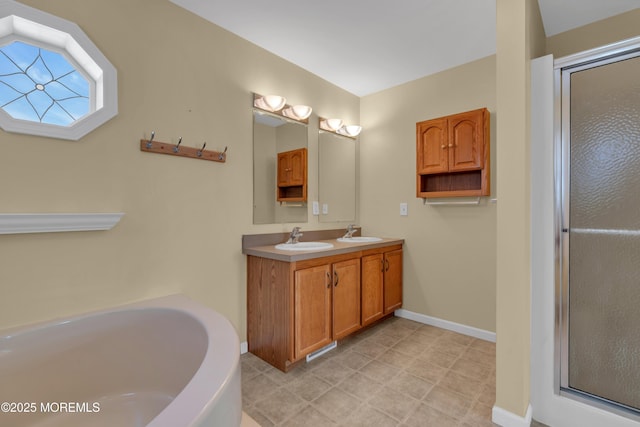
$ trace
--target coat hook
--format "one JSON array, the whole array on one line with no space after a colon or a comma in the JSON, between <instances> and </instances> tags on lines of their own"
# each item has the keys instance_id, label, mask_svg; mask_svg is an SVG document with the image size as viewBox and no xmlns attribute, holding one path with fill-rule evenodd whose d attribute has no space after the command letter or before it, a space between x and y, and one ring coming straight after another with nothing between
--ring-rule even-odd
<instances>
[{"instance_id":1,"label":"coat hook","mask_svg":"<svg viewBox=\"0 0 640 427\"><path fill-rule=\"evenodd\" d=\"M146 144L146 148L149 149L152 147L152 142L154 138L155 134L154 130L153 132L152 130L150 138L147 142Z\"/></svg>"},{"instance_id":2,"label":"coat hook","mask_svg":"<svg viewBox=\"0 0 640 427\"><path fill-rule=\"evenodd\" d=\"M225 146L225 148L222 154L221 152L218 157L219 160L223 160L227 151L228 147L229 146Z\"/></svg>"},{"instance_id":3,"label":"coat hook","mask_svg":"<svg viewBox=\"0 0 640 427\"><path fill-rule=\"evenodd\" d=\"M205 146L206 148L206 143L205 141L201 149L197 151L197 157L202 157L202 151L203 153Z\"/></svg>"},{"instance_id":4,"label":"coat hook","mask_svg":"<svg viewBox=\"0 0 640 427\"><path fill-rule=\"evenodd\" d=\"M179 139L177 145L173 148L173 152L176 153L180 152L179 151L179 147L181 143L182 139L182 137L179 137Z\"/></svg>"}]
</instances>

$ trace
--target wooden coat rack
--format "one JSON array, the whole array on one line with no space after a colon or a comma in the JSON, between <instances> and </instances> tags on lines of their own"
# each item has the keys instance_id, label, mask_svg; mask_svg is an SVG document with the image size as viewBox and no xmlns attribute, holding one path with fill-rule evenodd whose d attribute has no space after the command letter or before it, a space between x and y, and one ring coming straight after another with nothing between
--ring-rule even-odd
<instances>
[{"instance_id":1,"label":"wooden coat rack","mask_svg":"<svg viewBox=\"0 0 640 427\"><path fill-rule=\"evenodd\" d=\"M176 156L193 158L218 162L225 163L226 159L227 146L223 152L209 150L205 150L206 142L204 144L200 149L192 147L181 146L182 138L180 138L177 144L173 144L156 141L153 140L155 134L153 131L149 140L141 139L140 142L140 149L141 151L172 155Z\"/></svg>"}]
</instances>

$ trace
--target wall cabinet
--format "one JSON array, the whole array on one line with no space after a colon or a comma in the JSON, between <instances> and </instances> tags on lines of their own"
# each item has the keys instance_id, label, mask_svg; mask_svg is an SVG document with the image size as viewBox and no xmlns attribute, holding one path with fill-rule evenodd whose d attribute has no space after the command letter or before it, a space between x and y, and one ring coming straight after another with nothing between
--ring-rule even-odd
<instances>
[{"instance_id":1,"label":"wall cabinet","mask_svg":"<svg viewBox=\"0 0 640 427\"><path fill-rule=\"evenodd\" d=\"M402 245L394 244L389 246L358 250L352 252L291 262L251 255L247 256L247 335L249 351L281 370L286 372L292 364L335 340L339 340L357 331L366 325L391 314L402 305Z\"/></svg>"},{"instance_id":2,"label":"wall cabinet","mask_svg":"<svg viewBox=\"0 0 640 427\"><path fill-rule=\"evenodd\" d=\"M301 148L299 149L278 153L277 160L277 201L306 201L307 197L307 148Z\"/></svg>"},{"instance_id":3,"label":"wall cabinet","mask_svg":"<svg viewBox=\"0 0 640 427\"><path fill-rule=\"evenodd\" d=\"M490 114L486 108L475 110L416 123L417 197L487 196L490 190L489 157L490 128Z\"/></svg>"}]
</instances>

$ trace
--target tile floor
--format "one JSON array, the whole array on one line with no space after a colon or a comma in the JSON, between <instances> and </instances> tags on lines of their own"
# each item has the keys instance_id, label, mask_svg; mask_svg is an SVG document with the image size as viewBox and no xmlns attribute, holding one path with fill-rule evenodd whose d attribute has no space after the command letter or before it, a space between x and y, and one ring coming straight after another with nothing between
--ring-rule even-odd
<instances>
[{"instance_id":1,"label":"tile floor","mask_svg":"<svg viewBox=\"0 0 640 427\"><path fill-rule=\"evenodd\" d=\"M279 426L296 427L360 426L373 427L397 426L402 427L492 426L491 413L495 398L495 344L405 319L393 317L340 343L336 349L307 364L302 364L285 374L250 353L241 356L243 409L263 427Z\"/></svg>"}]
</instances>

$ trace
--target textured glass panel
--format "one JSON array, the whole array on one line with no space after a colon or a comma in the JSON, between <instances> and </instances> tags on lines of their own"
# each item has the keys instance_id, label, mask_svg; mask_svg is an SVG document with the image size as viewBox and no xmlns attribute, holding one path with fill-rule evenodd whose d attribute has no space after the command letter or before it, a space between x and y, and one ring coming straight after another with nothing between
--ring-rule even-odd
<instances>
[{"instance_id":1,"label":"textured glass panel","mask_svg":"<svg viewBox=\"0 0 640 427\"><path fill-rule=\"evenodd\" d=\"M573 73L571 77L570 216L569 265L569 387L640 409L640 60L636 58Z\"/></svg>"},{"instance_id":2,"label":"textured glass panel","mask_svg":"<svg viewBox=\"0 0 640 427\"><path fill-rule=\"evenodd\" d=\"M569 386L573 388L633 407L640 408L640 235L598 234L597 231L579 230L571 232L570 297L569 348Z\"/></svg>"}]
</instances>

